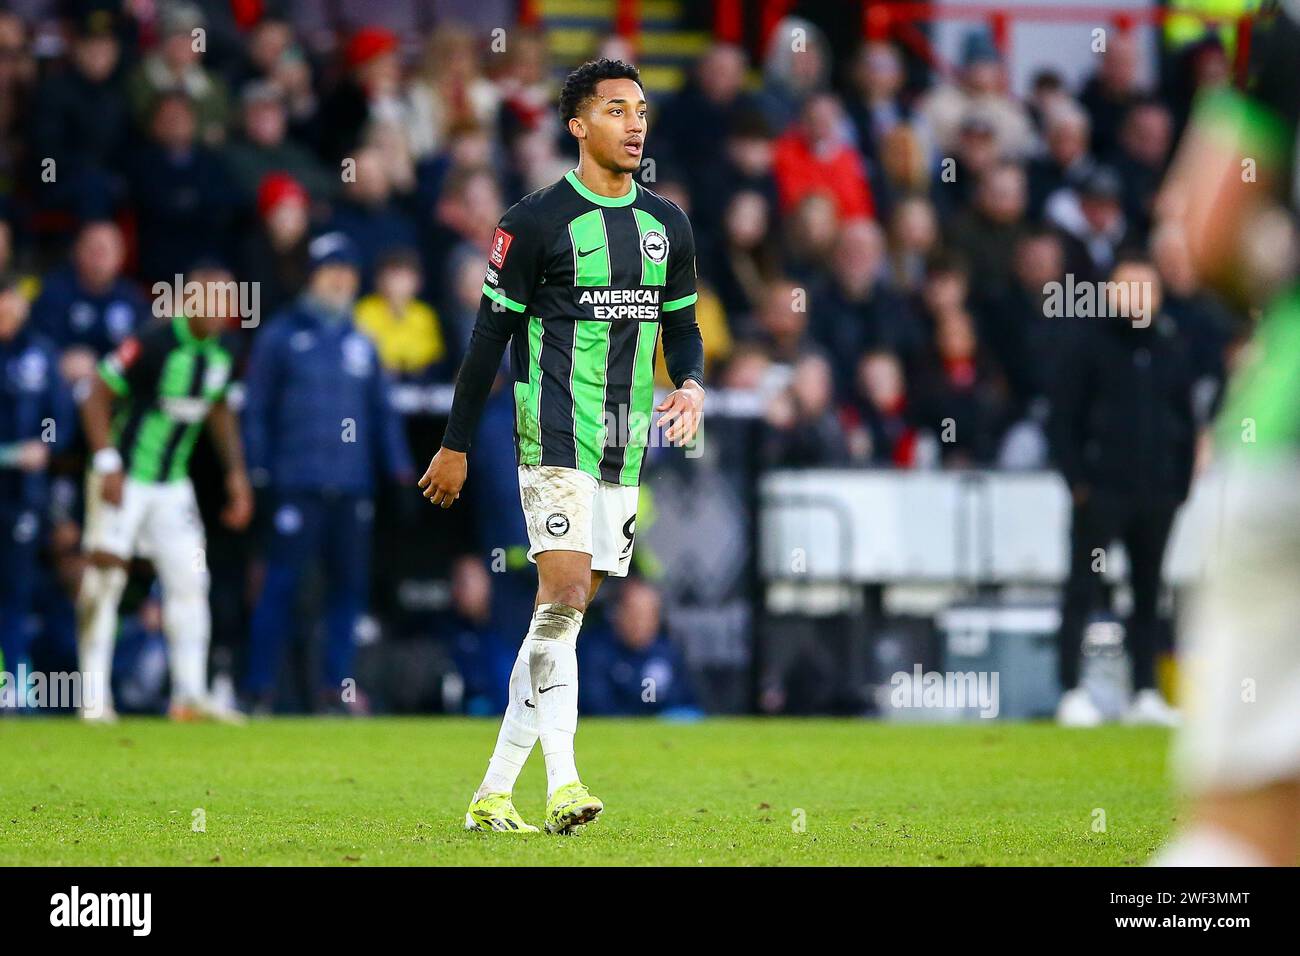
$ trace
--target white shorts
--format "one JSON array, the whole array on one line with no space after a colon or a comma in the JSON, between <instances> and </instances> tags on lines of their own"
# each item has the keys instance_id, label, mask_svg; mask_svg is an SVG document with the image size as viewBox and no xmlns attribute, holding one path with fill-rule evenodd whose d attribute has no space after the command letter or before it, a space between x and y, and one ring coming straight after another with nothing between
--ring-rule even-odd
<instances>
[{"instance_id":1,"label":"white shorts","mask_svg":"<svg viewBox=\"0 0 1300 956\"><path fill-rule=\"evenodd\" d=\"M604 482L585 472L567 466L521 465L518 470L521 501L529 537L528 559L534 562L536 553L553 550L565 550L591 554L591 568L616 577L626 576L632 557L639 487Z\"/></svg>"},{"instance_id":2,"label":"white shorts","mask_svg":"<svg viewBox=\"0 0 1300 956\"><path fill-rule=\"evenodd\" d=\"M161 573L161 565L181 561L197 568L205 567L205 534L190 480L160 483L138 481L130 477L125 477L121 504L116 506L106 503L100 495L100 476L93 472L88 475L86 486L86 518L83 547L86 552L99 551L127 560L136 555L150 557Z\"/></svg>"},{"instance_id":3,"label":"white shorts","mask_svg":"<svg viewBox=\"0 0 1300 956\"><path fill-rule=\"evenodd\" d=\"M1212 547L1203 582L1184 629L1185 725L1177 742L1177 765L1184 783L1194 791L1245 790L1300 776L1300 585L1300 462L1239 466L1213 476L1219 507L1210 538Z\"/></svg>"}]
</instances>

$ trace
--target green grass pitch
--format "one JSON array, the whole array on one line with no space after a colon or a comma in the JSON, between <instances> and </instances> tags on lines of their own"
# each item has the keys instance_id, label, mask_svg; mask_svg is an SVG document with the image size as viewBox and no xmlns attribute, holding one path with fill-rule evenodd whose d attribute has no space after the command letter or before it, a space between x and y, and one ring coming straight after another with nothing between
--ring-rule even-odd
<instances>
[{"instance_id":1,"label":"green grass pitch","mask_svg":"<svg viewBox=\"0 0 1300 956\"><path fill-rule=\"evenodd\" d=\"M0 720L0 865L698 865L1135 865L1143 863L1169 832L1175 812L1166 777L1167 732L1115 726L1084 732L1040 724L901 725L848 720L716 719L695 723L583 719L576 744L584 779L608 807L601 820L571 838L462 832L463 813L495 740L496 721L471 719L261 720L244 727L178 725L140 718L107 728L39 718ZM536 749L514 793L523 817L540 825L545 775Z\"/></svg>"}]
</instances>

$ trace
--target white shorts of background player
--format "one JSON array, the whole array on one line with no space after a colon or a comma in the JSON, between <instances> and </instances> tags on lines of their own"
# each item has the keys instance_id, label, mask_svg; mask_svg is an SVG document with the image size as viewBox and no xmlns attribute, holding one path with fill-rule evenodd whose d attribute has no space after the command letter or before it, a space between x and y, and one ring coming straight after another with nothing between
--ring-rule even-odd
<instances>
[{"instance_id":1,"label":"white shorts of background player","mask_svg":"<svg viewBox=\"0 0 1300 956\"><path fill-rule=\"evenodd\" d=\"M206 693L206 662L211 626L205 533L190 480L170 482L142 482L126 476L120 505L110 505L101 498L99 475L89 474L86 489L86 524L82 547L87 553L103 552L127 562L134 556L150 558L162 587L163 621L171 658L173 701L195 702ZM115 599L110 613L116 614Z\"/></svg>"}]
</instances>

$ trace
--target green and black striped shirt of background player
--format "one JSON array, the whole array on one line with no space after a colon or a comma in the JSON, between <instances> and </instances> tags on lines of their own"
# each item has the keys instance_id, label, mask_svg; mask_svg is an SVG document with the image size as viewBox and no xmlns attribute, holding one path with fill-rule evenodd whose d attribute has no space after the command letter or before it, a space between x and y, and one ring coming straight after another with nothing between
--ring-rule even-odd
<instances>
[{"instance_id":1,"label":"green and black striped shirt of background player","mask_svg":"<svg viewBox=\"0 0 1300 956\"><path fill-rule=\"evenodd\" d=\"M633 182L627 195L613 199L590 192L571 170L563 179L524 198L506 213L494 235L476 325L460 375L443 446L466 452L506 345L510 341L515 410L515 444L519 463L577 468L606 482L634 486L639 482L652 421L656 341L662 325L665 362L676 386L692 378L703 384L703 347L695 317L695 249L690 223L681 208Z\"/></svg>"},{"instance_id":2,"label":"green and black striped shirt of background player","mask_svg":"<svg viewBox=\"0 0 1300 956\"><path fill-rule=\"evenodd\" d=\"M187 478L190 453L213 403L224 398L231 371L231 357L215 337L200 339L193 335L184 316L155 323L124 342L99 364L100 375L110 390L123 401L113 420L112 440L123 459L125 473L136 481L171 482Z\"/></svg>"}]
</instances>

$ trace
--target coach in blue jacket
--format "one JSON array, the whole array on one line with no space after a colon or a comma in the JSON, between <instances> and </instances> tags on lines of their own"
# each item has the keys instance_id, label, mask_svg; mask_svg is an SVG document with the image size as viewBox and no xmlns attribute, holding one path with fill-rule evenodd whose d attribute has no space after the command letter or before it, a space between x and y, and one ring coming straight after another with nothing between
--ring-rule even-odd
<instances>
[{"instance_id":1,"label":"coach in blue jacket","mask_svg":"<svg viewBox=\"0 0 1300 956\"><path fill-rule=\"evenodd\" d=\"M325 571L327 649L319 702L331 709L345 708L356 699L342 692L352 672L355 627L366 601L377 472L405 483L413 471L400 420L389 402L388 382L371 342L353 326L353 307L359 284L359 256L354 243L340 232L319 235L310 245L311 273L304 295L262 329L254 345L247 376L244 429L250 475L265 487L272 511L264 587L253 617L251 657L247 688L256 708L271 708L286 634L293 633L298 590L309 564L319 556Z\"/></svg>"},{"instance_id":2,"label":"coach in blue jacket","mask_svg":"<svg viewBox=\"0 0 1300 956\"><path fill-rule=\"evenodd\" d=\"M73 402L59 375L57 354L52 344L27 324L28 304L12 276L0 275L0 653L4 657L1 669L15 674L27 651L27 617L30 612L37 571L37 558L48 498L47 468L52 451L70 440L77 425Z\"/></svg>"}]
</instances>

